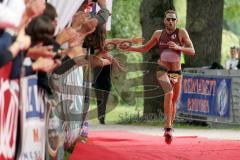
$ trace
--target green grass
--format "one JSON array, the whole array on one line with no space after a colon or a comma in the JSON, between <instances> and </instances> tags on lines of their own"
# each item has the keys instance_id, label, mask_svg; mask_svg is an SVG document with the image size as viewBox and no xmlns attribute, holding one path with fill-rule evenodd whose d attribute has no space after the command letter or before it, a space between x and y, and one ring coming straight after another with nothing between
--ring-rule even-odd
<instances>
[{"instance_id":1,"label":"green grass","mask_svg":"<svg viewBox=\"0 0 240 160\"><path fill-rule=\"evenodd\" d=\"M161 115L157 117L149 116L151 117L143 118L143 106L137 106L119 105L110 112L106 114L106 124L118 124L125 125L146 126L154 126L163 127L164 123L164 120ZM194 122L189 122L177 119L176 120L174 124L174 128L195 129L227 129L240 130L240 125L212 125L208 125L212 123ZM98 123L98 122L97 118L95 118L90 120L90 123ZM92 104L94 105L91 105L91 109L96 108L96 104Z\"/></svg>"},{"instance_id":2,"label":"green grass","mask_svg":"<svg viewBox=\"0 0 240 160\"><path fill-rule=\"evenodd\" d=\"M116 124L121 123L122 119L123 121L123 116L126 114L136 115L138 112L142 112L142 108L138 107L140 108L133 106L119 106L121 105L118 106L111 111L106 114L106 122L109 124ZM98 122L97 118L93 118L95 119L91 119L90 122L96 123ZM96 106L94 103L90 108L91 110L96 108ZM97 117L97 115L94 116Z\"/></svg>"},{"instance_id":3,"label":"green grass","mask_svg":"<svg viewBox=\"0 0 240 160\"><path fill-rule=\"evenodd\" d=\"M146 118L143 118L143 107L141 106L138 107L134 106L128 106L120 105L110 112L106 114L106 124L115 124L128 125L147 126L158 126L162 127L164 123L162 116L156 117L151 116ZM196 129L209 129L209 126L199 125L192 124L188 123L180 122L181 121L177 122L174 125L175 128ZM90 123L98 123L98 122L97 118L95 118L90 120ZM92 105L91 106L91 110L92 109L96 108L96 105L94 104Z\"/></svg>"},{"instance_id":4,"label":"green grass","mask_svg":"<svg viewBox=\"0 0 240 160\"><path fill-rule=\"evenodd\" d=\"M64 160L68 160L70 158L71 152L65 151L64 154Z\"/></svg>"}]
</instances>

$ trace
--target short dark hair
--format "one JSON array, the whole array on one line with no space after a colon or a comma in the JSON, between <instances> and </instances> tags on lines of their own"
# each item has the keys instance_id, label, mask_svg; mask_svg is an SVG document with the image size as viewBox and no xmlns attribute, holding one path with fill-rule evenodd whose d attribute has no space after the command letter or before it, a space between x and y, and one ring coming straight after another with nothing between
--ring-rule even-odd
<instances>
[{"instance_id":1,"label":"short dark hair","mask_svg":"<svg viewBox=\"0 0 240 160\"><path fill-rule=\"evenodd\" d=\"M30 36L31 38L32 44L35 44L39 42L44 42L49 40L54 34L55 29L51 21L47 16L42 15L34 18L32 20L28 25L26 28L26 34Z\"/></svg>"},{"instance_id":2,"label":"short dark hair","mask_svg":"<svg viewBox=\"0 0 240 160\"><path fill-rule=\"evenodd\" d=\"M57 16L57 13L55 7L49 3L46 3L46 7L43 13L43 15L47 16L48 17L53 21L54 21Z\"/></svg>"},{"instance_id":3,"label":"short dark hair","mask_svg":"<svg viewBox=\"0 0 240 160\"><path fill-rule=\"evenodd\" d=\"M166 15L170 13L171 14L175 14L177 18L177 14L175 10L166 10L165 13L165 18L166 16Z\"/></svg>"},{"instance_id":4,"label":"short dark hair","mask_svg":"<svg viewBox=\"0 0 240 160\"><path fill-rule=\"evenodd\" d=\"M230 49L237 49L237 47L235 46L231 46Z\"/></svg>"},{"instance_id":5,"label":"short dark hair","mask_svg":"<svg viewBox=\"0 0 240 160\"><path fill-rule=\"evenodd\" d=\"M98 49L103 50L105 42L107 35L106 26L105 24L103 25L97 25L97 26L94 32L89 35L85 38L84 43L85 47L91 47L95 49Z\"/></svg>"}]
</instances>

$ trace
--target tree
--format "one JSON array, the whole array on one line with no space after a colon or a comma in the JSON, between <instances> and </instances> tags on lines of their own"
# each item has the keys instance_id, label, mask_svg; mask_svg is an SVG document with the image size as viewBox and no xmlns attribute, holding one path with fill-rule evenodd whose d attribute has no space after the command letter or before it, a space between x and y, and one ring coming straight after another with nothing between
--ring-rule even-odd
<instances>
[{"instance_id":1,"label":"tree","mask_svg":"<svg viewBox=\"0 0 240 160\"><path fill-rule=\"evenodd\" d=\"M169 9L174 9L173 2L173 0L143 0L141 4L140 11L140 20L142 27L142 31L143 37L147 40L149 40L154 31L158 29L162 29L164 27L163 20L164 16L164 12ZM164 101L163 100L164 96L163 96L156 98L148 98L146 97L150 97L152 93L147 92L153 88L150 86L156 86L158 85L156 79L152 78L150 78L148 74L145 74L143 79L144 91L144 114L155 113L157 113L161 110L159 109L163 110L163 103L159 103ZM143 59L146 62L154 62L156 63L159 56L157 49L158 48L154 48L148 53L144 54ZM156 75L156 71L155 73L149 64L147 67L147 69L153 72L153 75ZM159 93L159 90L155 91Z\"/></svg>"},{"instance_id":2,"label":"tree","mask_svg":"<svg viewBox=\"0 0 240 160\"><path fill-rule=\"evenodd\" d=\"M141 31L140 18L139 8L142 0L113 0L112 17L112 25L111 30L108 34L108 38L124 38L141 37L142 35ZM117 50L112 50L111 54L119 58L124 65L125 71L120 72L116 70L117 71L112 70L111 81L112 79L112 93L119 98L120 105L127 106L132 106L141 107L143 103L141 98L135 99L137 98L135 92L136 88L132 87L135 83L142 84L142 82L137 82L134 80L129 80L129 75L136 78L137 72L124 72L130 70L127 68L130 68L128 63L137 63L142 61L142 54L133 53L125 54L121 53ZM139 65L136 64L134 67L139 69ZM128 90L132 89L132 92Z\"/></svg>"},{"instance_id":3,"label":"tree","mask_svg":"<svg viewBox=\"0 0 240 160\"><path fill-rule=\"evenodd\" d=\"M141 35L141 27L139 24L139 8L141 1L142 0L113 0L112 16L112 24L111 31L108 36L109 38L114 37L128 38Z\"/></svg>"},{"instance_id":4,"label":"tree","mask_svg":"<svg viewBox=\"0 0 240 160\"><path fill-rule=\"evenodd\" d=\"M203 66L210 65L214 62L221 63L221 45L222 39L223 17L223 12L224 0L187 0L187 18L186 27L195 48L196 56L192 57L188 56L185 57L186 66L191 67L199 67Z\"/></svg>"}]
</instances>

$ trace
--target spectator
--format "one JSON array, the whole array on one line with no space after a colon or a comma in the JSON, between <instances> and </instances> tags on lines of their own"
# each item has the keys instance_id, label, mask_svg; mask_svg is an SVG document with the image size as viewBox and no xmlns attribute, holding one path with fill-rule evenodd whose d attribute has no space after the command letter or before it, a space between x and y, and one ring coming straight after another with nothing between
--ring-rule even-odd
<instances>
[{"instance_id":1,"label":"spectator","mask_svg":"<svg viewBox=\"0 0 240 160\"><path fill-rule=\"evenodd\" d=\"M231 56L229 60L226 61L226 64L225 69L230 70L237 70L238 60L239 62L238 57L238 52L236 47L234 46L230 48L230 56Z\"/></svg>"},{"instance_id":2,"label":"spectator","mask_svg":"<svg viewBox=\"0 0 240 160\"><path fill-rule=\"evenodd\" d=\"M238 63L237 68L240 69L240 48L237 48L238 54Z\"/></svg>"}]
</instances>

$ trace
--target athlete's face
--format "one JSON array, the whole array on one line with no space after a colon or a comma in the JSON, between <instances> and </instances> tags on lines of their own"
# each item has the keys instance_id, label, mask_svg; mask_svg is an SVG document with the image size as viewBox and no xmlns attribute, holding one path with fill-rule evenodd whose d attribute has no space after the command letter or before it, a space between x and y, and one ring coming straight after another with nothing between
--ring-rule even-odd
<instances>
[{"instance_id":1,"label":"athlete's face","mask_svg":"<svg viewBox=\"0 0 240 160\"><path fill-rule=\"evenodd\" d=\"M172 13L168 13L164 19L164 22L166 29L170 31L174 31L176 28L177 21L177 17L176 14Z\"/></svg>"}]
</instances>

